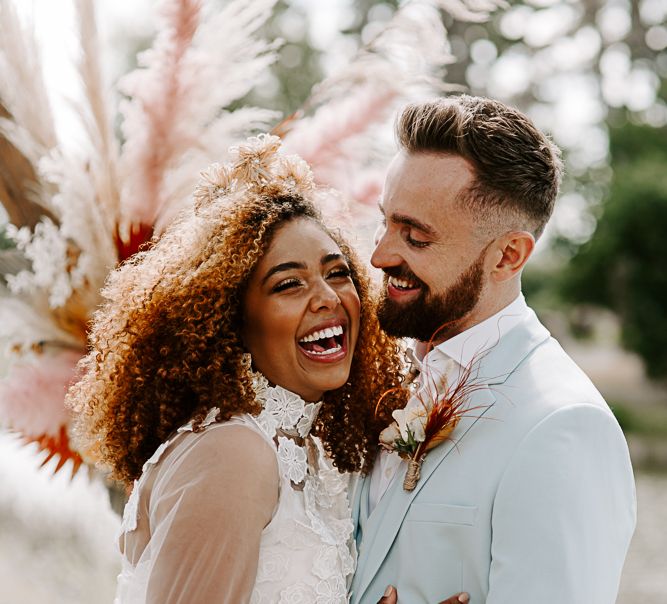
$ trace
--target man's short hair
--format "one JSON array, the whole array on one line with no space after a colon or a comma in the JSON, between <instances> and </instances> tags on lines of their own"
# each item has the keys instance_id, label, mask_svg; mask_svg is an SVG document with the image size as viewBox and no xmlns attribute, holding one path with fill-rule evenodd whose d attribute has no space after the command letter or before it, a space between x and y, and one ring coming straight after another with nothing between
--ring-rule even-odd
<instances>
[{"instance_id":1,"label":"man's short hair","mask_svg":"<svg viewBox=\"0 0 667 604\"><path fill-rule=\"evenodd\" d=\"M521 112L492 99L464 95L410 104L403 110L396 123L397 138L402 148L411 153L455 154L468 161L474 170L475 182L460 197L461 205L478 214L484 220L493 219L533 233L536 238L541 234L552 213L562 177L563 168L558 147Z\"/></svg>"}]
</instances>

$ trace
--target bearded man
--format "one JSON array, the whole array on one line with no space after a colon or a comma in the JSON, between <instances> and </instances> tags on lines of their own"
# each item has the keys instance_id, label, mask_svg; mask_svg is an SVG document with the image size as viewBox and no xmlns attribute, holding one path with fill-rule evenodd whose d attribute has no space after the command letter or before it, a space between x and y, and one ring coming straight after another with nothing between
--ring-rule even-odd
<instances>
[{"instance_id":1,"label":"bearded man","mask_svg":"<svg viewBox=\"0 0 667 604\"><path fill-rule=\"evenodd\" d=\"M414 338L425 357L421 360L420 395L441 396L459 380L474 380L477 386L467 402L467 410L447 441L427 452L414 491L404 489L406 462L395 453L382 452L372 472L357 488L353 508L357 520L358 566L351 589L351 603L396 602L411 604L433 604L452 592L468 591L471 604L612 604L616 598L623 563L635 525L636 507L633 475L626 442L616 420L598 391L538 320L521 295L521 274L552 212L563 171L557 147L520 112L490 99L463 96L407 106L396 124L400 148L389 169L381 201L383 223L371 262L385 272L385 292L378 312L384 329L392 335Z\"/></svg>"}]
</instances>

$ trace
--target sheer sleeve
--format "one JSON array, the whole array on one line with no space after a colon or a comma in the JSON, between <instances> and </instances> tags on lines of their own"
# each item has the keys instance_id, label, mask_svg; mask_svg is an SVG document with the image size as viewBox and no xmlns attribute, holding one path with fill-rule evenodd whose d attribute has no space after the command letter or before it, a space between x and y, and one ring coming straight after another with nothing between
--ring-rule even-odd
<instances>
[{"instance_id":1,"label":"sheer sleeve","mask_svg":"<svg viewBox=\"0 0 667 604\"><path fill-rule=\"evenodd\" d=\"M238 425L222 425L209 428L203 433L185 435L158 470L148 497L148 521L150 525L150 540L145 553L151 567L147 569L146 604L244 603L249 601L256 577L261 534L271 519L278 500L279 478L275 452L264 438L249 428Z\"/></svg>"}]
</instances>

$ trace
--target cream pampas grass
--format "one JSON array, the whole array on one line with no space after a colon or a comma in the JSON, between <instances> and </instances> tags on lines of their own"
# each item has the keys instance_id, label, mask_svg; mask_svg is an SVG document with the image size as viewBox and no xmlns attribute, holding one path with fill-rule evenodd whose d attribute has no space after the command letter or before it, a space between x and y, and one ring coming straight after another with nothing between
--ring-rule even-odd
<instances>
[{"instance_id":1,"label":"cream pampas grass","mask_svg":"<svg viewBox=\"0 0 667 604\"><path fill-rule=\"evenodd\" d=\"M25 139L30 139L32 146L45 151L54 147L57 143L50 103L42 75L42 67L34 32L22 25L11 2L3 0L0 5L0 101L11 115L16 128Z\"/></svg>"},{"instance_id":2,"label":"cream pampas grass","mask_svg":"<svg viewBox=\"0 0 667 604\"><path fill-rule=\"evenodd\" d=\"M88 162L87 169L96 203L92 205L96 207L98 215L95 226L109 236L117 229L120 218L120 182L118 177L119 145L113 130L112 97L110 87L104 78L104 72L100 55L100 44L93 6L91 0L76 0L81 50L78 66L78 71L83 88L85 101L79 105L79 112L86 130L90 148L86 158ZM106 247L104 255L114 254ZM107 244L113 244L113 238Z\"/></svg>"}]
</instances>

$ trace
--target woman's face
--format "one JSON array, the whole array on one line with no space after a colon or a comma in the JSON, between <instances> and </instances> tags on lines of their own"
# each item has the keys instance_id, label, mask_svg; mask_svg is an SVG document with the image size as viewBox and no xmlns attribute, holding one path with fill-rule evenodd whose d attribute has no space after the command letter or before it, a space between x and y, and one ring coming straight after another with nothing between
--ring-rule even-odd
<instances>
[{"instance_id":1,"label":"woman's face","mask_svg":"<svg viewBox=\"0 0 667 604\"><path fill-rule=\"evenodd\" d=\"M298 218L286 223L278 228L266 253L257 265L250 278L244 301L244 319L243 340L253 359L253 364L271 383L279 385L299 395L306 401L318 401L325 391L340 388L348 379L352 358L359 332L360 312L360 301L351 277L348 264L336 243L313 221L305 218Z\"/></svg>"}]
</instances>

